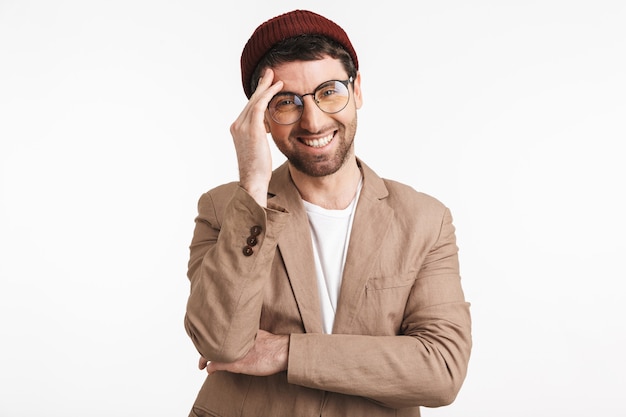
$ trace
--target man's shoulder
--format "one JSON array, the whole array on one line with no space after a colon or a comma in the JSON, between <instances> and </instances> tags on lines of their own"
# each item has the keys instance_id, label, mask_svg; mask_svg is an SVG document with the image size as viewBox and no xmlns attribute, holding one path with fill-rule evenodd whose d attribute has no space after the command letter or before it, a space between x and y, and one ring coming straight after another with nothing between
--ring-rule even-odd
<instances>
[{"instance_id":1,"label":"man's shoulder","mask_svg":"<svg viewBox=\"0 0 626 417\"><path fill-rule=\"evenodd\" d=\"M436 217L441 217L448 209L446 205L437 198L430 194L425 192L416 190L415 188L405 183L394 180L384 178L383 181L388 191L387 203L399 214L405 216L413 216L418 213L422 215L430 214Z\"/></svg>"},{"instance_id":2,"label":"man's shoulder","mask_svg":"<svg viewBox=\"0 0 626 417\"><path fill-rule=\"evenodd\" d=\"M406 199L419 201L430 204L438 205L443 204L440 200L427 192L421 191L406 183L386 178L381 178L389 192L390 197L402 200L406 200Z\"/></svg>"},{"instance_id":3,"label":"man's shoulder","mask_svg":"<svg viewBox=\"0 0 626 417\"><path fill-rule=\"evenodd\" d=\"M371 180L370 186L371 193L379 199L384 201L395 210L414 211L418 209L422 211L426 210L440 212L446 210L446 206L437 198L426 192L420 191L409 184L385 177L381 177L361 160L358 161L366 176L366 180Z\"/></svg>"}]
</instances>

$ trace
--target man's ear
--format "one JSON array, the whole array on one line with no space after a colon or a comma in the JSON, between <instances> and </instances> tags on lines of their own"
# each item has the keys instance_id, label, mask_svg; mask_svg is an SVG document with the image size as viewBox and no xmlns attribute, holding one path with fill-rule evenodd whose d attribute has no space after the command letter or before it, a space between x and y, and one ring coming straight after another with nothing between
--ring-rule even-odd
<instances>
[{"instance_id":1,"label":"man's ear","mask_svg":"<svg viewBox=\"0 0 626 417\"><path fill-rule=\"evenodd\" d=\"M363 100L361 86L361 77L360 72L357 72L356 76L353 82L353 88L355 104L357 109L360 109L363 103Z\"/></svg>"}]
</instances>

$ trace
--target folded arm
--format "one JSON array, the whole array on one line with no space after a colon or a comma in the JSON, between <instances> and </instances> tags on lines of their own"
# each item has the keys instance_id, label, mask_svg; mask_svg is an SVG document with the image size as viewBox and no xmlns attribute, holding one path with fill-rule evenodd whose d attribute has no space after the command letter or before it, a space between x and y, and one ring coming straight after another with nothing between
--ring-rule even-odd
<instances>
[{"instance_id":1,"label":"folded arm","mask_svg":"<svg viewBox=\"0 0 626 417\"><path fill-rule=\"evenodd\" d=\"M472 344L469 304L465 300L460 280L456 241L451 217L447 209L443 217L439 234L422 263L409 294L398 335L366 335L359 329L355 329L354 334L292 334L290 340L288 370L289 382L307 387L366 397L386 406L394 408L413 406L441 406L451 403L458 393L465 378Z\"/></svg>"}]
</instances>

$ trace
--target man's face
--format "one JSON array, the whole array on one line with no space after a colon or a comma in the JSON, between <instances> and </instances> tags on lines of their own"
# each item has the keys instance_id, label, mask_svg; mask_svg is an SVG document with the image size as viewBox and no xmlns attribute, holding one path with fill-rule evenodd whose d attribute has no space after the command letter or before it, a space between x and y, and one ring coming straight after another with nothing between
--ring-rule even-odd
<instances>
[{"instance_id":1,"label":"man's face","mask_svg":"<svg viewBox=\"0 0 626 417\"><path fill-rule=\"evenodd\" d=\"M315 103L312 95L308 95L303 98L304 106L300 119L292 124L284 125L276 123L270 116L267 110L265 114L265 122L267 130L272 135L277 147L287 158L293 167L305 174L316 177L326 176L335 173L354 153L353 143L357 125L356 110L361 107L362 101L360 86L360 78L358 74L352 85L348 85L350 97L347 106L342 110L333 114L325 113ZM345 80L349 77L340 61L332 58L326 58L315 61L297 61L284 64L274 68L274 81L282 80L284 84L282 91L294 93L303 96L314 91L317 87L329 80Z\"/></svg>"}]
</instances>

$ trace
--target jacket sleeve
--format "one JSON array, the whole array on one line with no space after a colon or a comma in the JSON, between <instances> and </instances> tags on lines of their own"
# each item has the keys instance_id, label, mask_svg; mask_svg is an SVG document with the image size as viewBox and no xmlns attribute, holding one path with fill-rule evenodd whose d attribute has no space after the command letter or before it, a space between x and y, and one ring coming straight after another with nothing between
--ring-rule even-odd
<instances>
[{"instance_id":1,"label":"jacket sleeve","mask_svg":"<svg viewBox=\"0 0 626 417\"><path fill-rule=\"evenodd\" d=\"M190 248L190 256L187 275L190 280L190 290L185 317L185 329L199 352L205 359L223 362L236 361L245 355L253 345L258 329L263 300L263 287L268 281L277 243L277 238L286 221L288 214L277 209L267 209L258 205L247 192L240 187L223 187L204 194L199 201L194 233Z\"/></svg>"},{"instance_id":2,"label":"jacket sleeve","mask_svg":"<svg viewBox=\"0 0 626 417\"><path fill-rule=\"evenodd\" d=\"M455 232L449 211L445 209L438 237L423 261L410 291L399 336L378 336L338 334L291 334L288 369L289 382L313 388L366 397L383 405L394 408L417 406L435 407L450 404L456 397L465 378L472 344L470 311L461 288Z\"/></svg>"}]
</instances>

